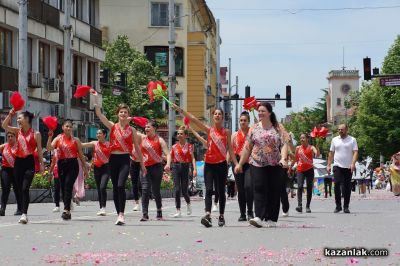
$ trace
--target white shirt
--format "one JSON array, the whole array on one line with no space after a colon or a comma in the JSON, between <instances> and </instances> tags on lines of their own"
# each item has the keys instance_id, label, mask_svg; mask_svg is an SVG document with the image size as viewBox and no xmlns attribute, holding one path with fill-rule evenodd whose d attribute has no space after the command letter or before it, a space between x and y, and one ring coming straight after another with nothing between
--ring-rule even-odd
<instances>
[{"instance_id":1,"label":"white shirt","mask_svg":"<svg viewBox=\"0 0 400 266\"><path fill-rule=\"evenodd\" d=\"M335 153L334 154L334 161L333 165L336 166L343 168L351 168L352 161L353 157L353 151L358 151L358 147L356 139L353 137L348 135L344 138L343 139L339 136L334 137L331 142L330 151Z\"/></svg>"}]
</instances>

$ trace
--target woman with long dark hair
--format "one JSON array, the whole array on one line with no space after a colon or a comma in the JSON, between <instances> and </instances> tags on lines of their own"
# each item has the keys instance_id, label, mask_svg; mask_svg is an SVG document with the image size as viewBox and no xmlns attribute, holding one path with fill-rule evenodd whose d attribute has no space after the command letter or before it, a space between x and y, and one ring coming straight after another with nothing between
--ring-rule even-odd
<instances>
[{"instance_id":1,"label":"woman with long dark hair","mask_svg":"<svg viewBox=\"0 0 400 266\"><path fill-rule=\"evenodd\" d=\"M17 121L19 128L9 126L12 117L16 112L12 108L8 115L3 121L2 126L5 131L14 133L16 136L17 145L15 162L14 167L14 176L17 188L20 198L21 208L22 214L19 223L24 224L28 223L28 219L27 215L30 199L29 191L35 172L35 167L34 156L35 150L37 150L40 166L39 171L42 173L44 169L43 160L43 154L42 150L41 137L40 133L32 129L31 125L34 115L27 111L23 112L18 115Z\"/></svg>"},{"instance_id":2,"label":"woman with long dark hair","mask_svg":"<svg viewBox=\"0 0 400 266\"><path fill-rule=\"evenodd\" d=\"M115 123L107 119L107 117L103 115L99 106L99 98L97 94L95 97L95 110L96 114L105 127L106 127L111 131L110 136L110 145L111 153L109 161L110 173L113 186L113 197L116 210L118 217L115 223L117 225L125 225L125 220L124 216L126 201L126 182L129 174L130 166L130 155L134 146L137 152L139 161L141 162L142 173L146 174L146 169L143 163L142 153L139 146L139 138L135 129L129 125L130 121L131 121L129 116L130 110L129 106L125 104L120 104L117 108L116 113L119 121Z\"/></svg>"},{"instance_id":3,"label":"woman with long dark hair","mask_svg":"<svg viewBox=\"0 0 400 266\"><path fill-rule=\"evenodd\" d=\"M239 162L235 169L235 173L242 173L244 164L249 160L250 168L250 173L253 179L254 187L255 219L250 219L250 224L257 227L263 227L262 220L266 220L266 227L275 227L278 220L280 205L280 195L283 178L283 167L287 168L287 157L288 149L287 144L289 140L289 136L282 125L277 122L276 115L272 110L272 106L266 102L261 102L258 107L258 112L259 122L251 127L248 139L246 143Z\"/></svg>"},{"instance_id":4,"label":"woman with long dark hair","mask_svg":"<svg viewBox=\"0 0 400 266\"><path fill-rule=\"evenodd\" d=\"M109 160L111 152L110 143L106 140L107 134L107 130L103 129L98 129L96 136L98 141L94 141L87 143L83 143L82 146L84 148L93 148L93 153L94 177L98 194L98 198L100 209L97 214L99 216L106 216L106 211L107 191L106 191L110 176L109 165Z\"/></svg>"},{"instance_id":5,"label":"woman with long dark hair","mask_svg":"<svg viewBox=\"0 0 400 266\"><path fill-rule=\"evenodd\" d=\"M49 131L47 146L47 150L50 151L57 149L57 153L58 159L57 163L61 189L61 193L63 198L64 210L61 216L63 220L71 220L71 203L73 191L73 187L79 173L79 168L78 157L82 164L84 175L88 177L88 170L86 166L86 161L82 149L82 145L79 139L73 136L73 121L68 119L63 122L62 127L63 132L53 139L53 132Z\"/></svg>"},{"instance_id":6,"label":"woman with long dark hair","mask_svg":"<svg viewBox=\"0 0 400 266\"><path fill-rule=\"evenodd\" d=\"M223 127L223 121L224 113L222 109L218 108L213 111L213 118L214 126L209 126L200 121L200 120L188 112L175 105L174 108L188 118L202 131L206 132L209 136L207 141L208 147L205 157L205 162L204 173L206 189L205 208L206 213L204 217L202 217L201 222L205 227L211 227L212 225L211 215L212 197L214 182L216 182L216 189L219 195L219 209L220 215L218 219L218 225L221 227L225 225L225 221L224 214L226 201L225 186L227 179L228 172L227 157L227 152L229 152L230 157L236 166L238 163L233 151L231 140L231 132Z\"/></svg>"}]
</instances>

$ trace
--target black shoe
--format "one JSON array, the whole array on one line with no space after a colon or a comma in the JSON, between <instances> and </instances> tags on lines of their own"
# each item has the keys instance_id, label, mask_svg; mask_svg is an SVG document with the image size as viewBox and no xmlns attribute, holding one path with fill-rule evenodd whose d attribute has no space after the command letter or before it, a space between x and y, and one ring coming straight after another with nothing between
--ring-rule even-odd
<instances>
[{"instance_id":1,"label":"black shoe","mask_svg":"<svg viewBox=\"0 0 400 266\"><path fill-rule=\"evenodd\" d=\"M344 208L343 212L346 213L350 213L350 212L349 208Z\"/></svg>"},{"instance_id":2,"label":"black shoe","mask_svg":"<svg viewBox=\"0 0 400 266\"><path fill-rule=\"evenodd\" d=\"M220 217L219 215L218 224L219 227L223 227L225 225L225 221L224 216L221 215Z\"/></svg>"},{"instance_id":3,"label":"black shoe","mask_svg":"<svg viewBox=\"0 0 400 266\"><path fill-rule=\"evenodd\" d=\"M239 222L243 222L247 221L246 216L247 215L241 215L238 219Z\"/></svg>"},{"instance_id":4,"label":"black shoe","mask_svg":"<svg viewBox=\"0 0 400 266\"><path fill-rule=\"evenodd\" d=\"M61 216L63 220L71 220L71 213L69 212L64 211Z\"/></svg>"},{"instance_id":5,"label":"black shoe","mask_svg":"<svg viewBox=\"0 0 400 266\"><path fill-rule=\"evenodd\" d=\"M251 213L248 213L247 217L248 215L248 221L252 219L254 219L254 215L253 212L249 212Z\"/></svg>"},{"instance_id":6,"label":"black shoe","mask_svg":"<svg viewBox=\"0 0 400 266\"><path fill-rule=\"evenodd\" d=\"M144 214L140 220L142 222L148 221L149 220L149 216L146 214Z\"/></svg>"},{"instance_id":7,"label":"black shoe","mask_svg":"<svg viewBox=\"0 0 400 266\"><path fill-rule=\"evenodd\" d=\"M206 216L202 217L201 222L201 224L208 228L211 227L212 227L212 223L211 218L209 215L204 215Z\"/></svg>"},{"instance_id":8,"label":"black shoe","mask_svg":"<svg viewBox=\"0 0 400 266\"><path fill-rule=\"evenodd\" d=\"M306 213L311 213L311 211L310 207L306 207Z\"/></svg>"},{"instance_id":9,"label":"black shoe","mask_svg":"<svg viewBox=\"0 0 400 266\"><path fill-rule=\"evenodd\" d=\"M300 213L302 213L302 208L303 207L299 206L295 208L296 211Z\"/></svg>"},{"instance_id":10,"label":"black shoe","mask_svg":"<svg viewBox=\"0 0 400 266\"><path fill-rule=\"evenodd\" d=\"M336 207L334 211L334 213L338 213L338 212L342 211L342 207Z\"/></svg>"},{"instance_id":11,"label":"black shoe","mask_svg":"<svg viewBox=\"0 0 400 266\"><path fill-rule=\"evenodd\" d=\"M5 209L4 208L0 208L0 216L5 216Z\"/></svg>"},{"instance_id":12,"label":"black shoe","mask_svg":"<svg viewBox=\"0 0 400 266\"><path fill-rule=\"evenodd\" d=\"M14 216L18 216L22 215L22 211L20 210L16 210L14 214Z\"/></svg>"},{"instance_id":13,"label":"black shoe","mask_svg":"<svg viewBox=\"0 0 400 266\"><path fill-rule=\"evenodd\" d=\"M163 220L162 211L160 210L156 212L158 213L157 214L156 219L159 220Z\"/></svg>"}]
</instances>

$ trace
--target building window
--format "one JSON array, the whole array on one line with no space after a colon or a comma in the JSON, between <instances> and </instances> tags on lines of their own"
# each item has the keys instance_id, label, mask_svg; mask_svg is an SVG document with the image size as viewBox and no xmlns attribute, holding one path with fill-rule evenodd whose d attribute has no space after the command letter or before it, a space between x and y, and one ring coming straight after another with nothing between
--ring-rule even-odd
<instances>
[{"instance_id":1,"label":"building window","mask_svg":"<svg viewBox=\"0 0 400 266\"><path fill-rule=\"evenodd\" d=\"M64 74L64 55L63 50L59 49L57 49L57 70L56 75L57 79L62 80L63 80Z\"/></svg>"},{"instance_id":2,"label":"building window","mask_svg":"<svg viewBox=\"0 0 400 266\"><path fill-rule=\"evenodd\" d=\"M58 6L59 10L64 11L64 0L59 0L59 2Z\"/></svg>"},{"instance_id":3,"label":"building window","mask_svg":"<svg viewBox=\"0 0 400 266\"><path fill-rule=\"evenodd\" d=\"M82 57L75 55L73 57L73 84L76 85L82 84Z\"/></svg>"},{"instance_id":4,"label":"building window","mask_svg":"<svg viewBox=\"0 0 400 266\"><path fill-rule=\"evenodd\" d=\"M50 45L40 42L39 43L39 73L42 73L44 78L49 78L50 74Z\"/></svg>"},{"instance_id":5,"label":"building window","mask_svg":"<svg viewBox=\"0 0 400 266\"><path fill-rule=\"evenodd\" d=\"M89 0L89 24L93 26L96 26L96 0Z\"/></svg>"},{"instance_id":6,"label":"building window","mask_svg":"<svg viewBox=\"0 0 400 266\"><path fill-rule=\"evenodd\" d=\"M97 87L96 86L96 63L89 61L88 62L87 80L87 85L91 86L93 88Z\"/></svg>"},{"instance_id":7,"label":"building window","mask_svg":"<svg viewBox=\"0 0 400 266\"><path fill-rule=\"evenodd\" d=\"M4 29L0 27L0 64L12 67L12 32L8 30Z\"/></svg>"},{"instance_id":8,"label":"building window","mask_svg":"<svg viewBox=\"0 0 400 266\"><path fill-rule=\"evenodd\" d=\"M168 46L147 46L144 48L147 59L152 62L154 66L158 66L163 76L168 76L169 70L169 50ZM176 76L184 76L184 53L183 48L177 47L175 49L175 68Z\"/></svg>"},{"instance_id":9,"label":"building window","mask_svg":"<svg viewBox=\"0 0 400 266\"><path fill-rule=\"evenodd\" d=\"M167 3L152 3L151 6L151 26L169 26L169 12L168 8L169 4ZM181 5L177 4L175 6L175 27L181 27Z\"/></svg>"},{"instance_id":10,"label":"building window","mask_svg":"<svg viewBox=\"0 0 400 266\"><path fill-rule=\"evenodd\" d=\"M32 38L30 38L28 37L27 41L28 51L27 49L28 53L28 65L27 63L28 67L28 71L31 72L32 70Z\"/></svg>"},{"instance_id":11,"label":"building window","mask_svg":"<svg viewBox=\"0 0 400 266\"><path fill-rule=\"evenodd\" d=\"M341 106L341 98L337 98L337 106Z\"/></svg>"}]
</instances>

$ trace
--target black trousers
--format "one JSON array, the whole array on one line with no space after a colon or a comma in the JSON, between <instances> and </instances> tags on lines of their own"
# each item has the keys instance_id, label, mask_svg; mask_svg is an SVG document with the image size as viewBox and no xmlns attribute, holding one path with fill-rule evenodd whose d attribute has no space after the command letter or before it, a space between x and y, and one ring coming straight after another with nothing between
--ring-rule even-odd
<instances>
[{"instance_id":1,"label":"black trousers","mask_svg":"<svg viewBox=\"0 0 400 266\"><path fill-rule=\"evenodd\" d=\"M332 179L330 178L324 178L324 185L325 195L326 197L329 193L330 196L332 196L331 189L332 191Z\"/></svg>"},{"instance_id":2,"label":"black trousers","mask_svg":"<svg viewBox=\"0 0 400 266\"><path fill-rule=\"evenodd\" d=\"M235 194L235 181L228 180L227 183L227 191L228 197L229 197L233 198Z\"/></svg>"},{"instance_id":3,"label":"black trousers","mask_svg":"<svg viewBox=\"0 0 400 266\"><path fill-rule=\"evenodd\" d=\"M163 167L161 163L158 163L153 165L146 167L147 171L146 175L141 177L142 191L142 209L143 215L148 215L148 210L150 194L152 193L154 197L156 204L157 210L161 210L162 206L162 202L160 190L161 183L163 172Z\"/></svg>"},{"instance_id":4,"label":"black trousers","mask_svg":"<svg viewBox=\"0 0 400 266\"><path fill-rule=\"evenodd\" d=\"M303 172L298 172L297 174L297 178L298 188L297 192L298 206L302 206L302 196L303 192L304 180L306 180L307 190L307 200L306 207L310 207L310 205L312 197L313 186L314 176L314 169L312 168L308 170Z\"/></svg>"},{"instance_id":5,"label":"black trousers","mask_svg":"<svg viewBox=\"0 0 400 266\"><path fill-rule=\"evenodd\" d=\"M133 197L135 201L138 201L140 196L139 192L140 172L141 168L140 166L140 162L138 162L131 160L130 170L130 174L132 185L132 187Z\"/></svg>"},{"instance_id":6,"label":"black trousers","mask_svg":"<svg viewBox=\"0 0 400 266\"><path fill-rule=\"evenodd\" d=\"M125 192L126 182L129 174L130 166L130 158L129 154L111 154L109 161L109 165L111 178L113 186L113 198L117 214L124 213L126 201L126 190Z\"/></svg>"},{"instance_id":7,"label":"black trousers","mask_svg":"<svg viewBox=\"0 0 400 266\"><path fill-rule=\"evenodd\" d=\"M335 197L336 207L339 208L342 206L341 201L341 196L343 193L344 201L343 205L344 209L349 207L351 192L351 180L352 176L351 169L347 168L342 168L334 165L333 170L334 178L334 182L335 186L334 187Z\"/></svg>"},{"instance_id":8,"label":"black trousers","mask_svg":"<svg viewBox=\"0 0 400 266\"><path fill-rule=\"evenodd\" d=\"M20 199L22 213L27 214L28 209L30 201L30 197L29 192L30 188L35 172L34 159L33 155L30 155L25 158L20 158L18 156L15 160L14 169L15 184L16 184Z\"/></svg>"},{"instance_id":9,"label":"black trousers","mask_svg":"<svg viewBox=\"0 0 400 266\"><path fill-rule=\"evenodd\" d=\"M76 158L69 158L71 159L66 159L58 160L58 171L61 188L61 190L64 206L64 210L70 211L71 207L71 203L73 187L79 173L79 168L78 159Z\"/></svg>"},{"instance_id":10,"label":"black trousers","mask_svg":"<svg viewBox=\"0 0 400 266\"><path fill-rule=\"evenodd\" d=\"M5 210L8 202L9 196L11 189L12 185L13 189L17 203L17 209L21 211L21 201L20 203L21 198L18 191L14 176L14 169L9 167L2 167L1 176L1 185L2 189L1 202L1 208Z\"/></svg>"},{"instance_id":11,"label":"black trousers","mask_svg":"<svg viewBox=\"0 0 400 266\"><path fill-rule=\"evenodd\" d=\"M179 209L181 208L181 192L187 204L190 204L190 198L188 193L189 171L190 163L173 163L172 166L172 174L174 182L175 192L175 198L176 208Z\"/></svg>"},{"instance_id":12,"label":"black trousers","mask_svg":"<svg viewBox=\"0 0 400 266\"><path fill-rule=\"evenodd\" d=\"M238 199L239 207L241 215L245 215L246 213L246 205L247 207L247 213L249 214L253 214L254 195L253 190L254 190L254 186L251 174L250 173L250 166L247 162L243 167L243 173L235 174L236 188L237 186L238 195Z\"/></svg>"},{"instance_id":13,"label":"black trousers","mask_svg":"<svg viewBox=\"0 0 400 266\"><path fill-rule=\"evenodd\" d=\"M250 165L250 171L253 179L254 185L254 194L255 216L267 221L270 220L276 222L278 221L280 206L280 197L283 179L282 177L283 171L281 166L272 166L258 167Z\"/></svg>"},{"instance_id":14,"label":"black trousers","mask_svg":"<svg viewBox=\"0 0 400 266\"><path fill-rule=\"evenodd\" d=\"M225 206L226 203L225 186L227 178L228 170L227 162L226 161L219 163L215 164L205 163L204 170L204 178L206 190L205 201L205 212L211 212L212 202L212 197L214 184L215 182L215 189L218 193L219 205L219 210L220 214L224 214Z\"/></svg>"},{"instance_id":15,"label":"black trousers","mask_svg":"<svg viewBox=\"0 0 400 266\"><path fill-rule=\"evenodd\" d=\"M282 211L286 213L289 211L289 203L287 189L289 181L288 174L286 170L287 169L283 169L283 177L281 189L280 198L282 205Z\"/></svg>"},{"instance_id":16,"label":"black trousers","mask_svg":"<svg viewBox=\"0 0 400 266\"><path fill-rule=\"evenodd\" d=\"M57 208L58 207L60 206L60 193L61 191L60 180L61 179L57 178L52 179L54 180L54 202Z\"/></svg>"},{"instance_id":17,"label":"black trousers","mask_svg":"<svg viewBox=\"0 0 400 266\"><path fill-rule=\"evenodd\" d=\"M98 194L98 199L100 208L104 208L106 207L107 195L107 185L110 177L109 164L105 164L100 167L94 167L94 176L96 184L96 186Z\"/></svg>"}]
</instances>

